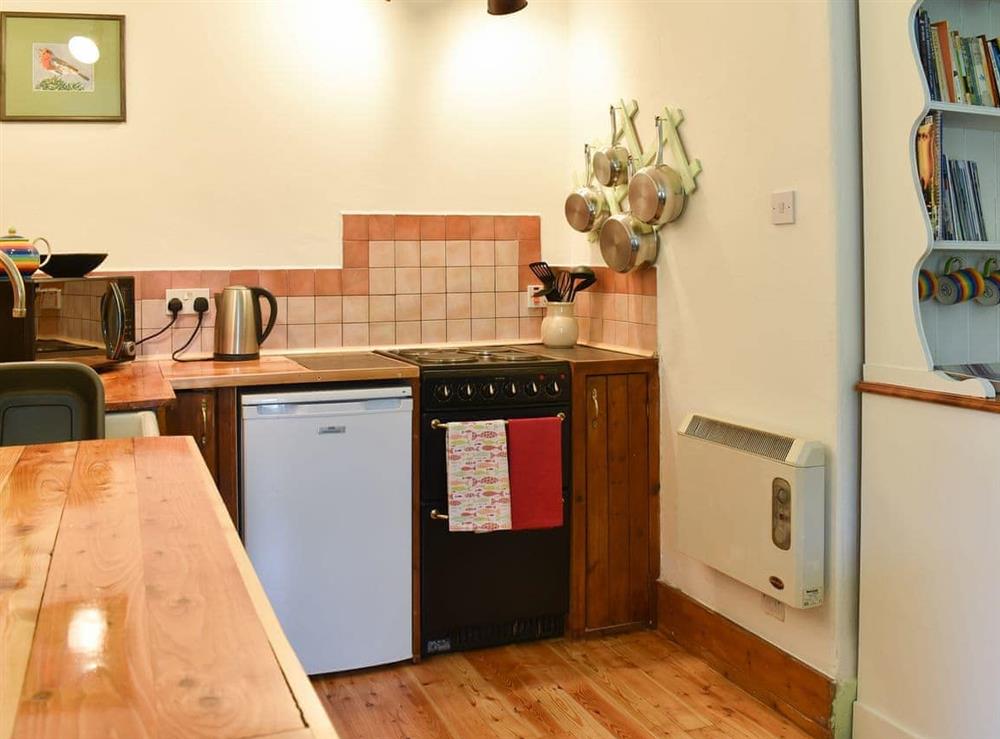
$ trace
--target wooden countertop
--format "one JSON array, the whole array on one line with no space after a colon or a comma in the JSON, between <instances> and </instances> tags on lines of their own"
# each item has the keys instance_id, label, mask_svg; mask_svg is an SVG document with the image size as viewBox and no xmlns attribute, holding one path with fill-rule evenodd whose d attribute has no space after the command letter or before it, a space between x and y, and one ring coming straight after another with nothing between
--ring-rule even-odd
<instances>
[{"instance_id":1,"label":"wooden countertop","mask_svg":"<svg viewBox=\"0 0 1000 739\"><path fill-rule=\"evenodd\" d=\"M152 737L189 736L218 738L335 739L337 735L281 629L192 438L162 437L0 448L0 642L3 658L0 685L0 737L51 737L61 739L86 736Z\"/></svg>"},{"instance_id":2,"label":"wooden countertop","mask_svg":"<svg viewBox=\"0 0 1000 739\"><path fill-rule=\"evenodd\" d=\"M154 409L174 402L176 390L205 389L223 387L385 380L417 378L420 370L413 365L371 352L324 353L324 368L312 370L297 362L295 356L266 356L256 360L237 362L202 361L185 363L169 361L132 362L102 373L108 411ZM547 357L596 367L602 363L613 364L623 362L647 363L656 361L655 357L628 353L581 345L568 349L551 349L539 344L517 344L519 348L537 353Z\"/></svg>"},{"instance_id":3,"label":"wooden countertop","mask_svg":"<svg viewBox=\"0 0 1000 739\"><path fill-rule=\"evenodd\" d=\"M256 360L237 362L202 361L185 363L166 361L132 362L101 373L105 388L107 411L151 409L170 404L175 398L175 390L201 389L244 386L399 379L418 377L420 372L415 366L369 352L345 352L326 355L325 367L320 370L308 370L291 357L266 356Z\"/></svg>"},{"instance_id":4,"label":"wooden countertop","mask_svg":"<svg viewBox=\"0 0 1000 739\"><path fill-rule=\"evenodd\" d=\"M857 390L863 393L875 394L966 409L992 413L1000 413L1000 398L993 398L987 399L913 388L889 384L863 381L857 384Z\"/></svg>"}]
</instances>

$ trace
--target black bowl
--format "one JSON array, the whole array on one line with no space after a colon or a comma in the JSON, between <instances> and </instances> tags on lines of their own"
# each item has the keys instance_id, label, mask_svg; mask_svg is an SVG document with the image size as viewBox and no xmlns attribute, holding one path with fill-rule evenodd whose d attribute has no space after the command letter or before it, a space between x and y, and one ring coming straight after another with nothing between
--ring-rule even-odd
<instances>
[{"instance_id":1,"label":"black bowl","mask_svg":"<svg viewBox=\"0 0 1000 739\"><path fill-rule=\"evenodd\" d=\"M55 278L63 278L82 277L91 272L104 262L108 255L91 253L91 254L80 253L76 254L54 254L40 267L41 271Z\"/></svg>"}]
</instances>

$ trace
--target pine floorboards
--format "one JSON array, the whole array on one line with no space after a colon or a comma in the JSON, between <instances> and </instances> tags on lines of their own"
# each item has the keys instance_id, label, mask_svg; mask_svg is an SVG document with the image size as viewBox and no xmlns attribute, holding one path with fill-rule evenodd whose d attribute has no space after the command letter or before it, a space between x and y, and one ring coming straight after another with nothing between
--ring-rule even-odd
<instances>
[{"instance_id":1,"label":"pine floorboards","mask_svg":"<svg viewBox=\"0 0 1000 739\"><path fill-rule=\"evenodd\" d=\"M597 639L544 641L433 657L416 665L408 663L315 678L313 683L342 739L473 739L499 737L560 737L564 739L647 737L678 739L796 739L808 736L700 660L655 631L644 631Z\"/></svg>"}]
</instances>

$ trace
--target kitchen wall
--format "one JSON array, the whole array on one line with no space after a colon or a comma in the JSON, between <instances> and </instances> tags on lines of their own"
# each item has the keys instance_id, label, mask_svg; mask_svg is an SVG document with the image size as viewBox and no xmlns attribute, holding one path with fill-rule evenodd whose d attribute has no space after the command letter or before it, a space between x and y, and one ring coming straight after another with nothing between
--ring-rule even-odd
<instances>
[{"instance_id":1,"label":"kitchen wall","mask_svg":"<svg viewBox=\"0 0 1000 739\"><path fill-rule=\"evenodd\" d=\"M36 2L4 0L4 8L128 14L128 124L7 124L0 126L0 221L30 235L46 234L60 250L109 250L109 269L221 270L343 267L341 212L539 214L542 255L554 263L601 262L593 246L563 225L562 203L583 142L606 136L608 103L622 97L639 100L641 137L650 141L656 107L669 103L684 108L683 140L706 169L682 219L665 229L655 291L611 286L612 298L590 295L588 336L628 336L620 310L633 317L647 341L654 322L662 355L663 471L663 579L830 675L849 679L856 671L858 405L852 388L860 367L860 245L854 2L843 0L764 2L533 1L525 12L501 18L488 17L480 0L290 2ZM693 410L822 441L829 448L827 604L815 610L787 612L783 623L764 614L757 593L685 557L674 546L675 456L673 429ZM769 223L771 191L797 190L797 224L778 227ZM658 293L656 322L649 320L647 296Z\"/></svg>"},{"instance_id":2,"label":"kitchen wall","mask_svg":"<svg viewBox=\"0 0 1000 739\"><path fill-rule=\"evenodd\" d=\"M565 69L566 5L534 2L530 14L488 17L483 2L384 0L197 2L142 0L4 0L2 9L125 14L127 19L128 124L0 124L0 222L32 236L45 235L62 251L109 251L108 270L225 268L342 267L341 212L540 214L545 256L556 264L568 261L569 231L562 221L562 201L570 181L565 153L577 147L567 136Z\"/></svg>"},{"instance_id":3,"label":"kitchen wall","mask_svg":"<svg viewBox=\"0 0 1000 739\"><path fill-rule=\"evenodd\" d=\"M861 257L855 2L604 2L581 0L570 5L571 62L585 73L570 99L573 139L580 143L606 130L608 102L623 97L640 101L640 137L654 141L653 118L662 104L682 107L687 121L680 127L689 156L701 158L705 170L681 220L666 227L658 268L659 346L662 356L662 579L831 676L848 680L856 674L858 481L858 402L852 386L859 376L861 357ZM829 449L827 599L822 607L807 611L787 610L783 623L763 613L759 594L691 559L676 549L676 431L687 413L694 411L823 442ZM770 193L796 189L797 223L780 227L770 224ZM584 238L578 238L573 254L599 258Z\"/></svg>"}]
</instances>

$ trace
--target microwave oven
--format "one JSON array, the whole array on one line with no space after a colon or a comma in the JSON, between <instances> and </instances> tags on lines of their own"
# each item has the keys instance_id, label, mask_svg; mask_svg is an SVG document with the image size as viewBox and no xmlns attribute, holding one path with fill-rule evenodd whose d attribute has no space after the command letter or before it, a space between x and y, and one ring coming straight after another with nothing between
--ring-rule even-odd
<instances>
[{"instance_id":1,"label":"microwave oven","mask_svg":"<svg viewBox=\"0 0 1000 739\"><path fill-rule=\"evenodd\" d=\"M45 360L76 361L98 369L133 360L136 354L135 317L135 279L131 276L95 276L82 278L31 278L25 280L27 316L15 319L11 315L13 293L5 279L0 281L0 361L24 361Z\"/></svg>"}]
</instances>

